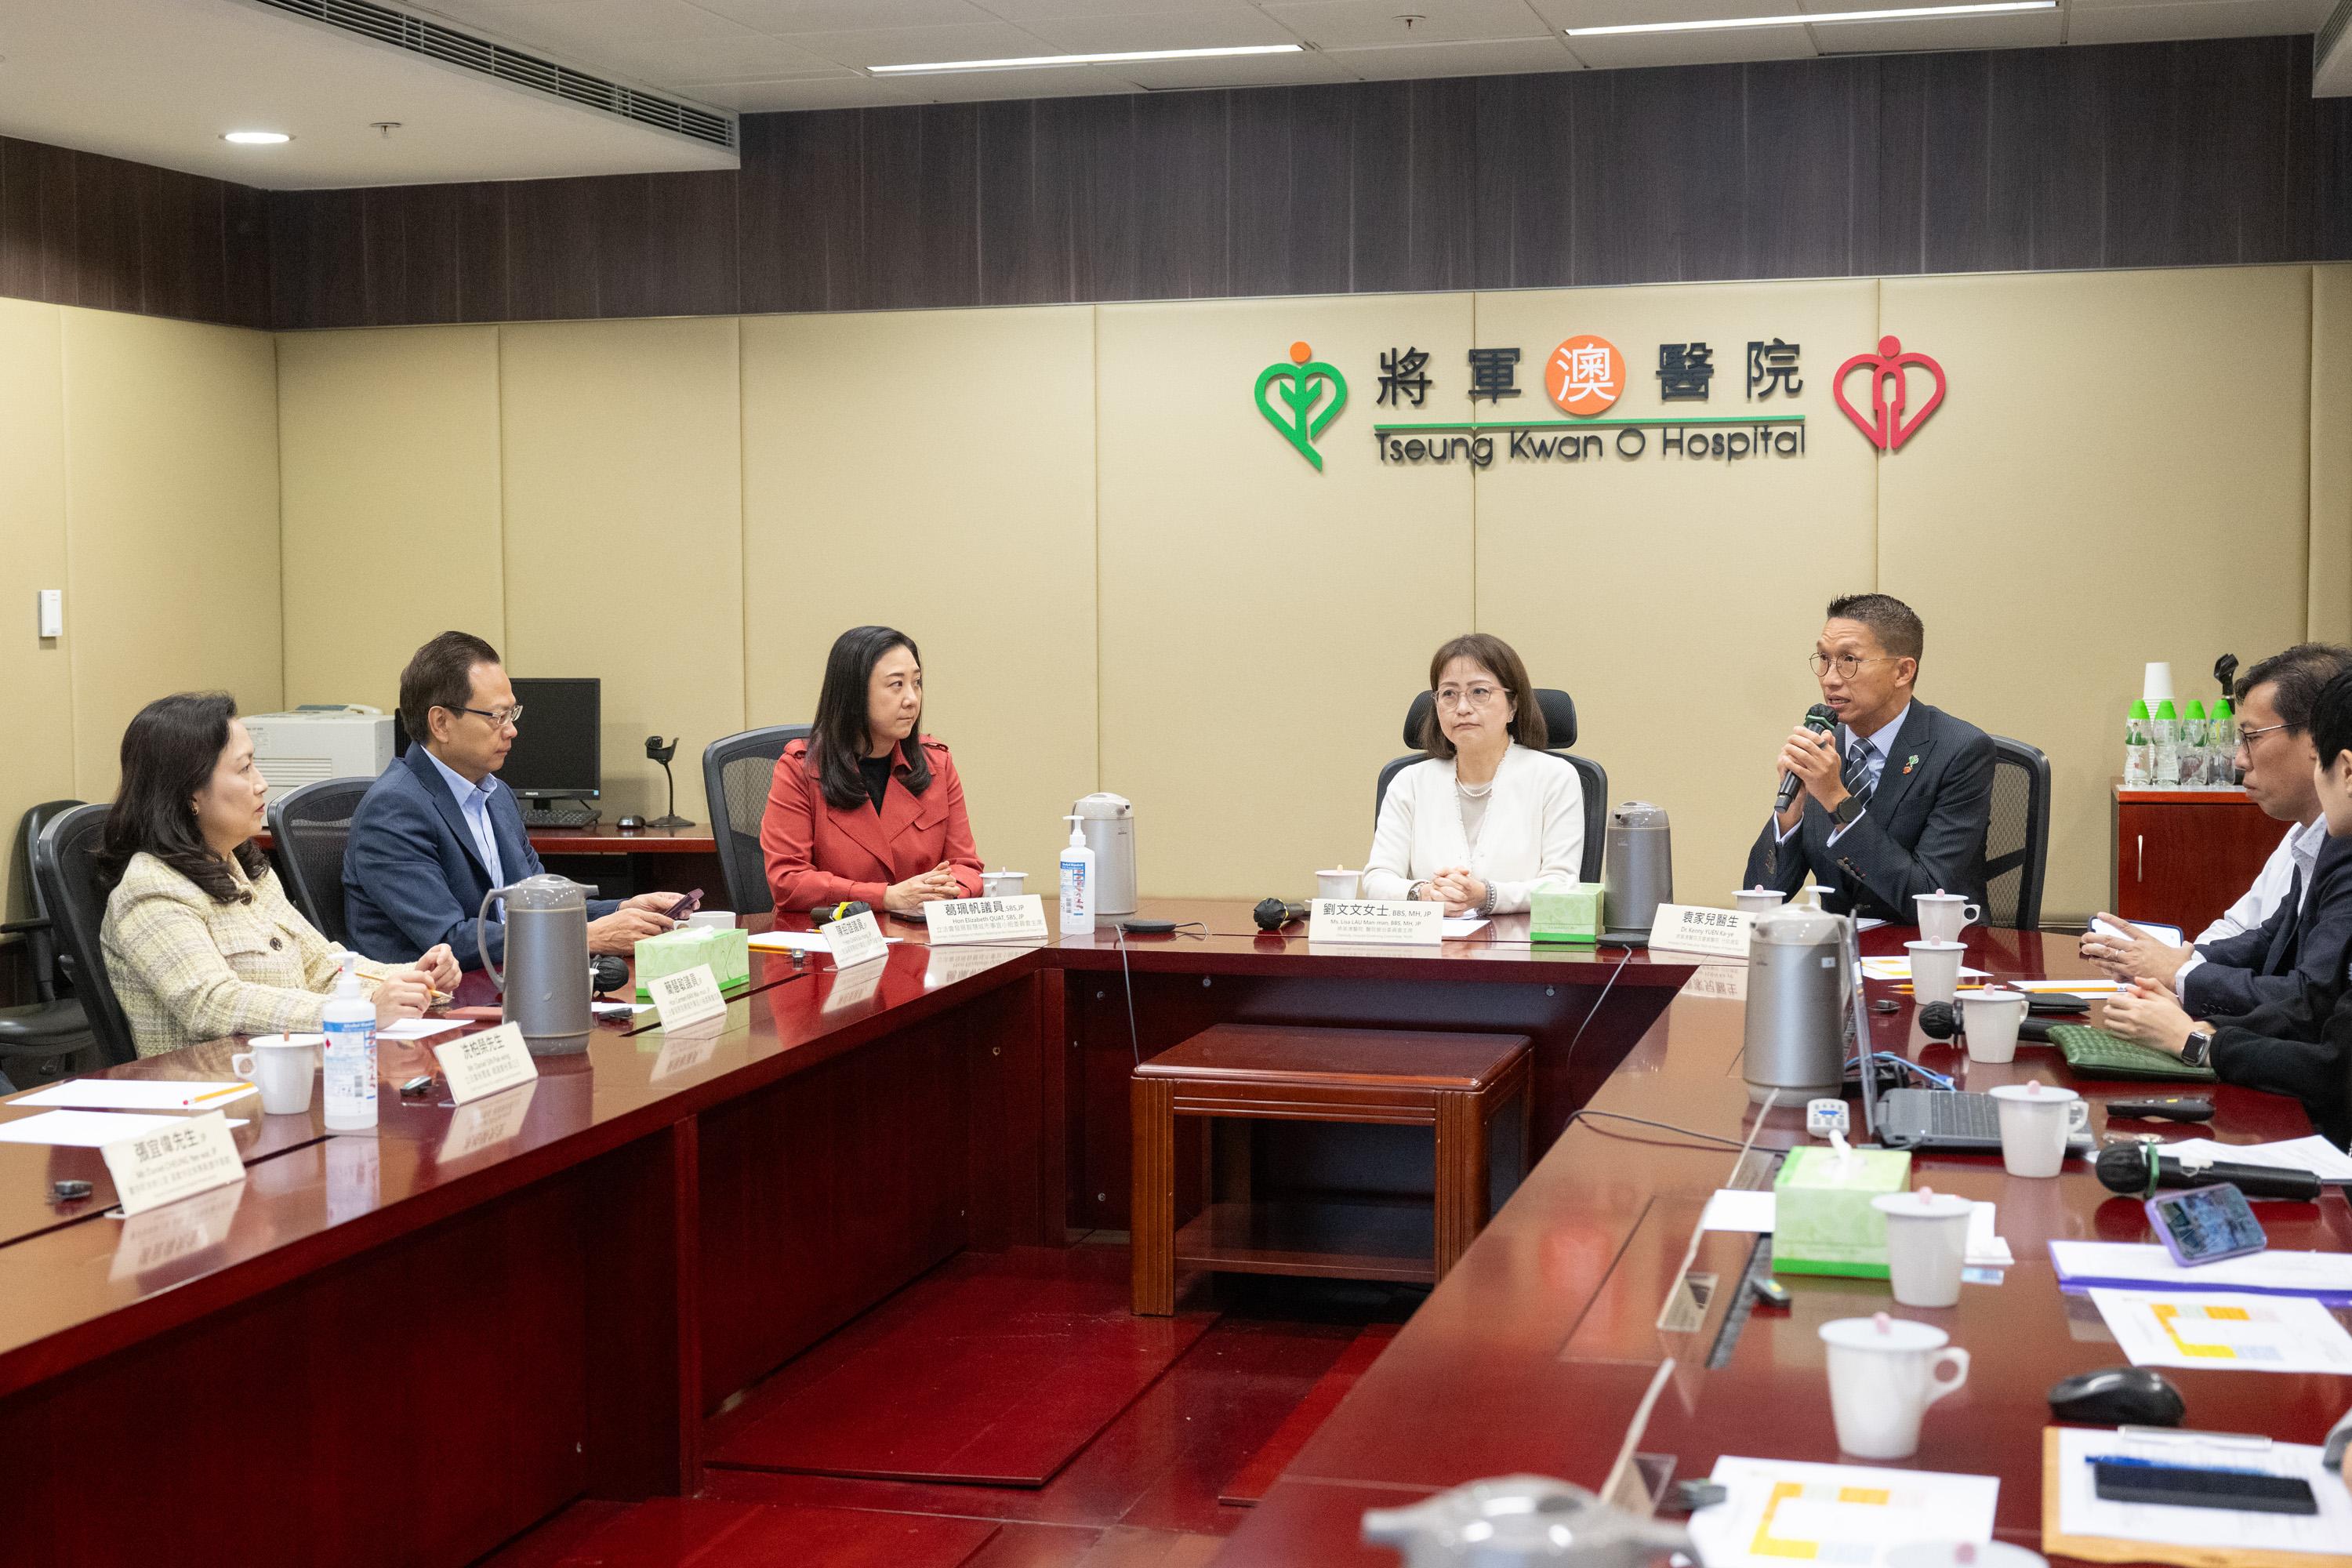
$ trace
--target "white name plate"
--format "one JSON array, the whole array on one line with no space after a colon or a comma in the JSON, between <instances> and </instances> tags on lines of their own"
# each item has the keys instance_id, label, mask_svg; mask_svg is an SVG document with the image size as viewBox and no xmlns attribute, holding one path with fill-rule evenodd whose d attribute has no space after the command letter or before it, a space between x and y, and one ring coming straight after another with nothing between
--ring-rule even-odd
<instances>
[{"instance_id":1,"label":"white name plate","mask_svg":"<svg viewBox=\"0 0 2352 1568\"><path fill-rule=\"evenodd\" d=\"M1386 945L1439 945L1443 939L1444 904L1428 900L1370 900L1316 899L1310 905L1309 943L1332 942Z\"/></svg>"},{"instance_id":2,"label":"white name plate","mask_svg":"<svg viewBox=\"0 0 2352 1568\"><path fill-rule=\"evenodd\" d=\"M932 946L989 942L1049 940L1041 894L1013 897L982 898L934 901L927 907L929 940Z\"/></svg>"},{"instance_id":3,"label":"white name plate","mask_svg":"<svg viewBox=\"0 0 2352 1568\"><path fill-rule=\"evenodd\" d=\"M870 912L862 912L836 921L824 927L836 968L848 968L887 956L889 945Z\"/></svg>"},{"instance_id":4,"label":"white name plate","mask_svg":"<svg viewBox=\"0 0 2352 1568\"><path fill-rule=\"evenodd\" d=\"M724 1016L728 1005L707 963L681 972L652 978L647 986L658 1014L659 1023L665 1030L687 1026Z\"/></svg>"},{"instance_id":5,"label":"white name plate","mask_svg":"<svg viewBox=\"0 0 2352 1568\"><path fill-rule=\"evenodd\" d=\"M452 1104L460 1105L536 1079L539 1074L519 1026L511 1023L436 1045L433 1049L448 1084Z\"/></svg>"},{"instance_id":6,"label":"white name plate","mask_svg":"<svg viewBox=\"0 0 2352 1568\"><path fill-rule=\"evenodd\" d=\"M1748 913L1703 907L1663 903L1657 906L1650 940L1651 948L1744 959L1748 956L1751 917Z\"/></svg>"},{"instance_id":7,"label":"white name plate","mask_svg":"<svg viewBox=\"0 0 2352 1568\"><path fill-rule=\"evenodd\" d=\"M176 1125L118 1140L101 1146L100 1153L113 1181L122 1212L128 1217L187 1196L246 1180L246 1173L224 1113L217 1111L180 1121Z\"/></svg>"}]
</instances>

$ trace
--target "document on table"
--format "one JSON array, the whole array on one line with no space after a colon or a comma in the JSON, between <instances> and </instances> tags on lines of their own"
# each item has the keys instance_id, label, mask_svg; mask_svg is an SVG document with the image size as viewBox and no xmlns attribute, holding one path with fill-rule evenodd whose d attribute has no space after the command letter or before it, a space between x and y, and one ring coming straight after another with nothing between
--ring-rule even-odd
<instances>
[{"instance_id":1,"label":"document on table","mask_svg":"<svg viewBox=\"0 0 2352 1568\"><path fill-rule=\"evenodd\" d=\"M2088 1294L2133 1364L2209 1370L2352 1374L2352 1337L2312 1298L2195 1290L2142 1291L2093 1288Z\"/></svg>"},{"instance_id":2,"label":"document on table","mask_svg":"<svg viewBox=\"0 0 2352 1568\"><path fill-rule=\"evenodd\" d=\"M0 1124L0 1142L55 1146L99 1148L117 1141L182 1124L186 1119L179 1116L146 1115L78 1110L56 1110ZM247 1124L243 1120L228 1119L226 1125L233 1128Z\"/></svg>"},{"instance_id":3,"label":"document on table","mask_svg":"<svg viewBox=\"0 0 2352 1568\"><path fill-rule=\"evenodd\" d=\"M2143 1427L2113 1431L2063 1426L2054 1430L2058 1445L2056 1511L2059 1534L2228 1552L2260 1550L2345 1555L2352 1542L2352 1493L2322 1466L2320 1447L2275 1443L2265 1438L2186 1431L2154 1433ZM2307 1480L2319 1507L2316 1515L2304 1515L2107 1500L2097 1497L2092 1459L2112 1458L2155 1465L2250 1471Z\"/></svg>"},{"instance_id":4,"label":"document on table","mask_svg":"<svg viewBox=\"0 0 2352 1568\"><path fill-rule=\"evenodd\" d=\"M1911 962L1907 955L1903 957L1863 957L1861 965L1865 978L1870 980L1907 982L1912 979ZM1990 978L1989 972L1964 965L1958 971L1960 978Z\"/></svg>"},{"instance_id":5,"label":"document on table","mask_svg":"<svg viewBox=\"0 0 2352 1568\"><path fill-rule=\"evenodd\" d=\"M257 1091L254 1084L235 1080L200 1081L166 1079L82 1079L61 1082L19 1097L8 1103L39 1107L74 1107L96 1110L155 1110L215 1109Z\"/></svg>"},{"instance_id":6,"label":"document on table","mask_svg":"<svg viewBox=\"0 0 2352 1568\"><path fill-rule=\"evenodd\" d=\"M1472 935L1489 922L1486 917L1474 916L1465 916L1446 919L1441 921L1441 935L1444 938L1463 938Z\"/></svg>"},{"instance_id":7,"label":"document on table","mask_svg":"<svg viewBox=\"0 0 2352 1568\"><path fill-rule=\"evenodd\" d=\"M1999 1487L1996 1477L1726 1457L1718 1458L1709 1479L1727 1489L1726 1500L1692 1514L1687 1526L1705 1568L1784 1568L1796 1558L1854 1568L1883 1563L1889 1550L1916 1542L1985 1542L1991 1539Z\"/></svg>"},{"instance_id":8,"label":"document on table","mask_svg":"<svg viewBox=\"0 0 2352 1568\"><path fill-rule=\"evenodd\" d=\"M463 1027L468 1020L455 1018L440 1018L420 1017L379 1026L376 1033L377 1041L406 1041L428 1038L439 1034Z\"/></svg>"},{"instance_id":9,"label":"document on table","mask_svg":"<svg viewBox=\"0 0 2352 1568\"><path fill-rule=\"evenodd\" d=\"M2077 1289L2097 1287L2204 1290L2230 1290L2327 1297L2352 1301L2352 1254L2279 1249L2188 1267L2178 1264L2160 1245L2056 1240L2049 1242L2052 1261L2062 1289Z\"/></svg>"},{"instance_id":10,"label":"document on table","mask_svg":"<svg viewBox=\"0 0 2352 1568\"><path fill-rule=\"evenodd\" d=\"M2352 1157L2328 1142L2326 1137L2316 1134L2301 1139L2247 1145L2225 1144L2205 1138L2185 1140L2162 1146L2162 1153L2183 1159L2202 1159L2309 1171L2327 1182L2352 1183Z\"/></svg>"},{"instance_id":11,"label":"document on table","mask_svg":"<svg viewBox=\"0 0 2352 1568\"><path fill-rule=\"evenodd\" d=\"M749 945L755 950L776 952L800 952L830 955L833 950L829 940L823 932L806 931L771 931L753 934L749 937ZM884 940L898 944L906 939L890 935Z\"/></svg>"}]
</instances>

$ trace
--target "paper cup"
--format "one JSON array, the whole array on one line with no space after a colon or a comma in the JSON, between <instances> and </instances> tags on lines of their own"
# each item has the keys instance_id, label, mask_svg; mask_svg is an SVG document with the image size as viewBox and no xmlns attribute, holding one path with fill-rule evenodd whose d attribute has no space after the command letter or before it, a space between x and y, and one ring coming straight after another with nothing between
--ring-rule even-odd
<instances>
[{"instance_id":1,"label":"paper cup","mask_svg":"<svg viewBox=\"0 0 2352 1568\"><path fill-rule=\"evenodd\" d=\"M2073 1089L2044 1085L2034 1079L2024 1085L2001 1085L1990 1090L1999 1105L2003 1164L2010 1175L2042 1179L2059 1174L2066 1154L2072 1104L2079 1098Z\"/></svg>"},{"instance_id":2,"label":"paper cup","mask_svg":"<svg viewBox=\"0 0 2352 1568\"><path fill-rule=\"evenodd\" d=\"M2168 661L2151 661L2145 665L2143 697L2152 711L2158 701L2171 700L2174 696L2172 668Z\"/></svg>"},{"instance_id":3,"label":"paper cup","mask_svg":"<svg viewBox=\"0 0 2352 1568\"><path fill-rule=\"evenodd\" d=\"M1948 1308L1958 1303L1968 1230L1973 1205L1967 1198L1923 1187L1914 1192L1883 1194L1873 1199L1873 1207L1886 1216L1890 1280L1896 1303L1916 1308Z\"/></svg>"},{"instance_id":4,"label":"paper cup","mask_svg":"<svg viewBox=\"0 0 2352 1568\"><path fill-rule=\"evenodd\" d=\"M1916 1002L1921 1005L1939 1002L1949 1005L1955 1002L1964 945L1955 941L1913 941L1905 943L1908 954Z\"/></svg>"},{"instance_id":5,"label":"paper cup","mask_svg":"<svg viewBox=\"0 0 2352 1568\"><path fill-rule=\"evenodd\" d=\"M1735 893L1735 906L1738 910L1751 914L1761 914L1781 907L1786 900L1779 890L1765 889L1743 889Z\"/></svg>"},{"instance_id":6,"label":"paper cup","mask_svg":"<svg viewBox=\"0 0 2352 1568\"><path fill-rule=\"evenodd\" d=\"M2005 1064L2014 1060L2020 1028L2028 1012L2029 998L2022 993L1992 987L1959 994L1958 1001L1968 1057L1971 1061L1990 1064Z\"/></svg>"},{"instance_id":7,"label":"paper cup","mask_svg":"<svg viewBox=\"0 0 2352 1568\"><path fill-rule=\"evenodd\" d=\"M1916 919L1922 940L1943 942L1959 942L1965 928L1982 920L1981 907L1968 901L1962 895L1937 893L1915 895Z\"/></svg>"},{"instance_id":8,"label":"paper cup","mask_svg":"<svg viewBox=\"0 0 2352 1568\"><path fill-rule=\"evenodd\" d=\"M704 928L726 930L734 929L737 923L737 914L731 910L703 909L691 913L684 923L689 929Z\"/></svg>"},{"instance_id":9,"label":"paper cup","mask_svg":"<svg viewBox=\"0 0 2352 1568\"><path fill-rule=\"evenodd\" d=\"M1828 1349L1827 1363L1834 1424L1841 1450L1858 1458L1905 1459L1917 1451L1921 1421L1928 1405L1966 1384L1969 1353L1948 1344L1948 1335L1931 1325L1890 1318L1883 1312L1874 1318L1837 1320L1822 1324L1818 1331ZM1955 1368L1948 1379L1935 1375L1946 1364Z\"/></svg>"},{"instance_id":10,"label":"paper cup","mask_svg":"<svg viewBox=\"0 0 2352 1568\"><path fill-rule=\"evenodd\" d=\"M1343 868L1318 870L1317 876L1319 899L1334 900L1354 900L1360 897L1361 872Z\"/></svg>"}]
</instances>

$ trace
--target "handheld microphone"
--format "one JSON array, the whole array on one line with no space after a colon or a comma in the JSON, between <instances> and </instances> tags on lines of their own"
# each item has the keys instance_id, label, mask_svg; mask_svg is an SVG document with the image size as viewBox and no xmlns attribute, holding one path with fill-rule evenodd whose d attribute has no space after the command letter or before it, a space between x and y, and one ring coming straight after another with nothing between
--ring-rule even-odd
<instances>
[{"instance_id":1,"label":"handheld microphone","mask_svg":"<svg viewBox=\"0 0 2352 1568\"><path fill-rule=\"evenodd\" d=\"M1290 923L1307 920L1311 912L1307 903L1289 902L1269 896L1253 909L1253 919L1262 931L1275 931Z\"/></svg>"},{"instance_id":2,"label":"handheld microphone","mask_svg":"<svg viewBox=\"0 0 2352 1568\"><path fill-rule=\"evenodd\" d=\"M1950 1040L1965 1033L1958 1009L1953 1004L1931 1003L1918 1008L1918 1021L1922 1032L1937 1040ZM2030 1016L2020 1022L2019 1039L2047 1043L2051 1040L2050 1023Z\"/></svg>"},{"instance_id":3,"label":"handheld microphone","mask_svg":"<svg viewBox=\"0 0 2352 1568\"><path fill-rule=\"evenodd\" d=\"M1829 733L1834 731L1837 721L1833 710L1824 703L1816 703L1808 710L1803 721L1804 729L1816 733ZM1802 787L1802 780L1793 772L1785 775L1780 783L1774 810L1775 815L1786 810Z\"/></svg>"},{"instance_id":4,"label":"handheld microphone","mask_svg":"<svg viewBox=\"0 0 2352 1568\"><path fill-rule=\"evenodd\" d=\"M2108 1190L2127 1195L2148 1196L2160 1188L2193 1188L2227 1183L2237 1186L2249 1197L2268 1197L2316 1201L2323 1188L2319 1177L2311 1172L2227 1162L2191 1162L2160 1152L2160 1145L2142 1143L2107 1147L2099 1153L2095 1163L2097 1178Z\"/></svg>"}]
</instances>

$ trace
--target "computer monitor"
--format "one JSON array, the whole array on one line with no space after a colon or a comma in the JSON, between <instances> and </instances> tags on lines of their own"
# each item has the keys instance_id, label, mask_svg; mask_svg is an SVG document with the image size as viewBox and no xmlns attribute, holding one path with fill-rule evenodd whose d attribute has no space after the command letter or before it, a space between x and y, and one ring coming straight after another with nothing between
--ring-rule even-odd
<instances>
[{"instance_id":1,"label":"computer monitor","mask_svg":"<svg viewBox=\"0 0 2352 1568\"><path fill-rule=\"evenodd\" d=\"M511 750L498 776L522 800L597 799L601 792L601 686L597 679L516 678L511 680L515 700L524 711Z\"/></svg>"}]
</instances>

